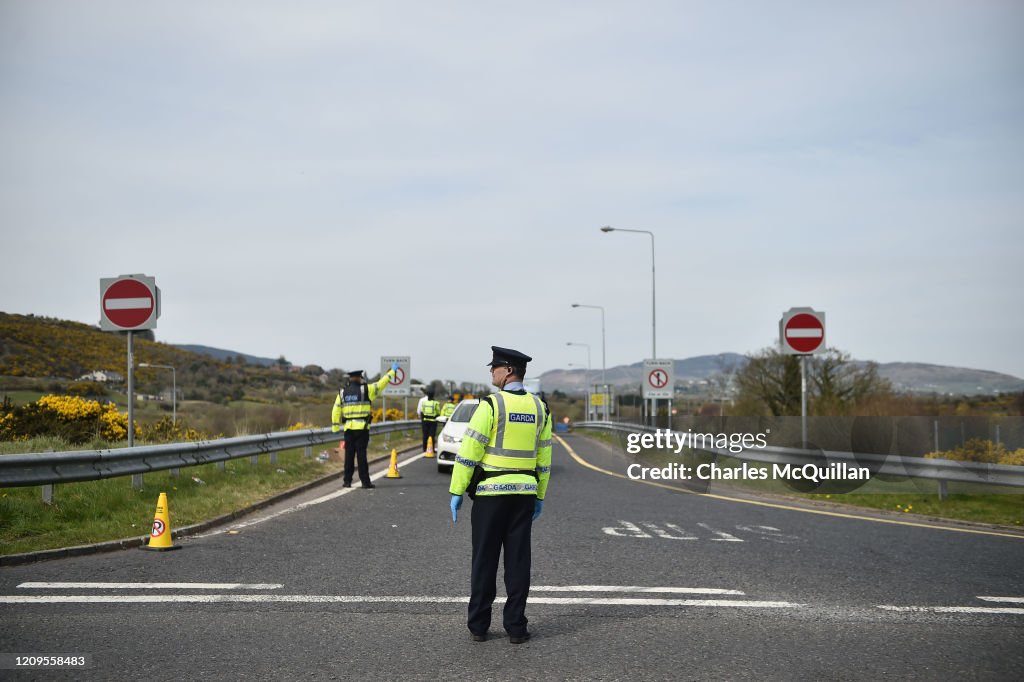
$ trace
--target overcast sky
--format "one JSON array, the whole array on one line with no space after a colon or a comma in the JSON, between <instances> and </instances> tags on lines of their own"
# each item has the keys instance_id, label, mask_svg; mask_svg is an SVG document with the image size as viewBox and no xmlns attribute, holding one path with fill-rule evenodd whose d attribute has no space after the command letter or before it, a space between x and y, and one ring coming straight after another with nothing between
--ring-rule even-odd
<instances>
[{"instance_id":1,"label":"overcast sky","mask_svg":"<svg viewBox=\"0 0 1024 682\"><path fill-rule=\"evenodd\" d=\"M608 367L651 356L651 240L646 234L600 233L603 224L655 233L658 352L662 358L757 350L777 341L779 318L793 305L826 311L829 344L864 360L929 362L1024 375L1024 3L1015 1L827 2L156 2L0 1L0 223L2 250L1 311L98 323L100 278L135 272L154 276L163 293L157 340L201 344L325 367L378 369L381 355L411 355L414 377L485 381L490 344L510 346L534 356L531 373L587 362L585 349L565 342L590 343L593 367L601 364L601 312L569 307L574 302L605 306Z\"/></svg>"}]
</instances>

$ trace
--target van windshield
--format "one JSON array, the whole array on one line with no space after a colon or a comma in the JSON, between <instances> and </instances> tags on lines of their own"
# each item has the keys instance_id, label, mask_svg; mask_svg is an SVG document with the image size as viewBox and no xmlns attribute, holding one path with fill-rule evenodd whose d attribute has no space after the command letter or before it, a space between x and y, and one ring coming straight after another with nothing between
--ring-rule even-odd
<instances>
[{"instance_id":1,"label":"van windshield","mask_svg":"<svg viewBox=\"0 0 1024 682\"><path fill-rule=\"evenodd\" d=\"M478 407L479 403L461 403L452 415L449 421L456 422L469 422Z\"/></svg>"}]
</instances>

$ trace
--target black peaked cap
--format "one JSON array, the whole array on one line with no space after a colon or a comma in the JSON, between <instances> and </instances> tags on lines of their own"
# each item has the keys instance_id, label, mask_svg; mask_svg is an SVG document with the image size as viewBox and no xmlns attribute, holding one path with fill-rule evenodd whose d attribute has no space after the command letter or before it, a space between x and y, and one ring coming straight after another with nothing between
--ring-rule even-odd
<instances>
[{"instance_id":1,"label":"black peaked cap","mask_svg":"<svg viewBox=\"0 0 1024 682\"><path fill-rule=\"evenodd\" d=\"M491 346L493 355L492 359L486 366L494 366L509 365L520 368L525 368L528 362L532 361L532 357L526 355L516 350L495 346Z\"/></svg>"}]
</instances>

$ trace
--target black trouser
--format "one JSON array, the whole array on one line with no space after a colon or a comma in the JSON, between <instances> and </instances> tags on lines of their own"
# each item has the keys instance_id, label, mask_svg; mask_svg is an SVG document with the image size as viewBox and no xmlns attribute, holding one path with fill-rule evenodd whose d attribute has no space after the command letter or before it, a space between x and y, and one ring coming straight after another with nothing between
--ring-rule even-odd
<instances>
[{"instance_id":1,"label":"black trouser","mask_svg":"<svg viewBox=\"0 0 1024 682\"><path fill-rule=\"evenodd\" d=\"M436 451L437 447L436 438L437 424L436 420L428 420L424 419L421 421L422 435L422 445L423 451L426 451L428 437L432 439L434 450Z\"/></svg>"},{"instance_id":2,"label":"black trouser","mask_svg":"<svg viewBox=\"0 0 1024 682\"><path fill-rule=\"evenodd\" d=\"M511 636L523 636L527 630L525 607L529 591L531 564L531 531L535 500L535 495L476 496L472 508L472 560L471 595L468 612L468 627L472 634L485 634L490 626L492 604L496 595L496 577L500 553L504 547L504 581L507 597L503 613L503 627Z\"/></svg>"},{"instance_id":3,"label":"black trouser","mask_svg":"<svg viewBox=\"0 0 1024 682\"><path fill-rule=\"evenodd\" d=\"M371 484L367 459L367 449L369 441L369 429L354 429L345 431L345 460L343 480L344 484L351 484L354 471L356 458L358 458L358 467L359 477L363 486Z\"/></svg>"}]
</instances>

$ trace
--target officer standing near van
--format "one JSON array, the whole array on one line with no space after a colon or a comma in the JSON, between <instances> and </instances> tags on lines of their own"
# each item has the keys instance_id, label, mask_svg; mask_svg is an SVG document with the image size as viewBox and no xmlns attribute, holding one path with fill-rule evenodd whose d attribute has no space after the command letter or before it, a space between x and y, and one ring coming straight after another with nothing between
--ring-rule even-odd
<instances>
[{"instance_id":1,"label":"officer standing near van","mask_svg":"<svg viewBox=\"0 0 1024 682\"><path fill-rule=\"evenodd\" d=\"M362 488L369 489L376 488L370 479L367 458L367 451L369 440L369 430L372 414L372 402L397 374L400 365L396 362L375 384L368 384L362 369L349 372L349 379L345 387L339 392L332 410L332 432L337 432L343 427L345 431L345 461L343 479L343 488L351 487L356 459Z\"/></svg>"},{"instance_id":2,"label":"officer standing near van","mask_svg":"<svg viewBox=\"0 0 1024 682\"><path fill-rule=\"evenodd\" d=\"M473 641L485 641L491 620L492 605L496 594L496 577L500 553L504 550L505 584L507 599L503 613L503 625L512 644L522 644L530 638L525 610L530 585L532 524L541 514L550 475L552 426L549 412L539 398L527 392L522 383L530 357L516 350L492 346L491 381L500 391L482 399L469 423L453 467L450 489L452 519L456 523L464 492L468 492L474 501L471 513L472 535L471 594L467 622Z\"/></svg>"}]
</instances>

